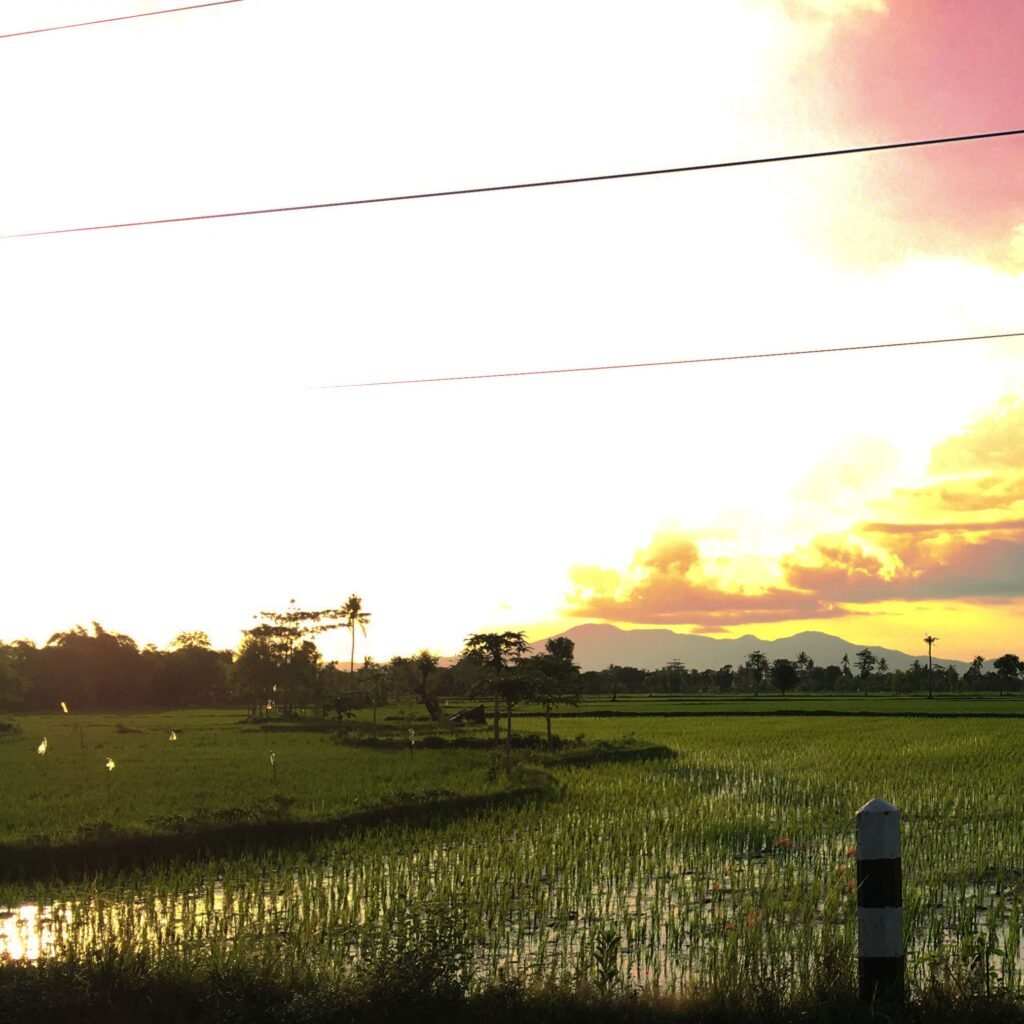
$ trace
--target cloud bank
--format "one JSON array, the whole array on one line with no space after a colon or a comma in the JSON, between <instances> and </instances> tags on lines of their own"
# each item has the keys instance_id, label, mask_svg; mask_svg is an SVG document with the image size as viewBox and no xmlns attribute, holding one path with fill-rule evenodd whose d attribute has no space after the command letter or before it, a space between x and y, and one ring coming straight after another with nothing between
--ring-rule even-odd
<instances>
[{"instance_id":1,"label":"cloud bank","mask_svg":"<svg viewBox=\"0 0 1024 1024\"><path fill-rule=\"evenodd\" d=\"M637 624L685 626L708 633L742 624L828 619L868 612L879 603L945 601L997 606L1024 597L1024 469L1024 402L1011 397L959 435L948 439L933 448L925 485L896 490L873 506L879 518L857 522L844 534L822 534L777 559L764 578L737 587L726 583L728 566L702 556L698 541L684 533L661 534L636 555L626 571L588 566L574 567L567 611L571 616ZM737 550L736 560L750 553Z\"/></svg>"}]
</instances>

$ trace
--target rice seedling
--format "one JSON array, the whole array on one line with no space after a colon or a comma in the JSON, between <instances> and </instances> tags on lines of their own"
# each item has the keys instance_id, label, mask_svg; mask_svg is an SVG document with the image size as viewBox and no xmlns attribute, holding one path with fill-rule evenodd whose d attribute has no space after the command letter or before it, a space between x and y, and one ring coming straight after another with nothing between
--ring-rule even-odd
<instances>
[{"instance_id":1,"label":"rice seedling","mask_svg":"<svg viewBox=\"0 0 1024 1024\"><path fill-rule=\"evenodd\" d=\"M860 723L833 718L576 720L592 739L612 740L634 730L646 741L675 746L678 759L552 768L562 797L452 820L442 812L415 824L361 825L323 842L153 869L85 886L66 884L7 900L9 918L0 918L0 947L13 956L61 956L74 949L146 950L222 964L265 964L328 975L394 955L394 937L429 912L458 914L478 985L500 977L554 983L569 976L611 989L621 985L669 994L704 988L782 1001L853 988L856 966L856 878L853 813L867 798L880 795L900 806L904 823L904 908L910 988L920 994L944 978L965 991L1023 993L1024 817L1016 795L1018 724L1007 720L878 720L867 733ZM287 793L295 772L311 787L331 764L334 786L359 783L358 770L381 772L395 761L390 751L340 748L283 733L274 740L289 743ZM424 748L416 753L418 778L484 772L485 759L447 762L468 752ZM155 751L141 739L122 738L126 750ZM389 791L386 772L373 779L378 800ZM327 758L305 774L310 749ZM206 749L197 742L179 752L191 759Z\"/></svg>"}]
</instances>

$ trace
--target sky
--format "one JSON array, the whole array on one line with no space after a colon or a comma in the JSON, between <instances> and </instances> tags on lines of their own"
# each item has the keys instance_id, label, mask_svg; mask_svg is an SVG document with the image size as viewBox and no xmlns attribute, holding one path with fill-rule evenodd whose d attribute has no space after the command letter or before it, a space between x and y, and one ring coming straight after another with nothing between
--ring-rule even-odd
<instances>
[{"instance_id":1,"label":"sky","mask_svg":"<svg viewBox=\"0 0 1024 1024\"><path fill-rule=\"evenodd\" d=\"M45 640L56 631L91 622L162 647L183 630L204 629L217 646L234 647L261 610L336 607L356 592L373 618L356 654L456 653L470 632L523 628L533 640L587 621L769 639L811 629L914 653L934 633L936 655L964 659L1019 650L1024 594L1024 339L652 369L355 389L340 384L892 342L1024 330L1024 137L785 164L421 201L0 240L0 638ZM1024 127L1024 74L1013 48L1024 29L1024 6L1008 0L719 0L715 3L345 3L246 0L217 7L1 40L0 234L627 171ZM5 0L0 33L174 6L140 0ZM345 636L322 641L328 657L347 656Z\"/></svg>"}]
</instances>

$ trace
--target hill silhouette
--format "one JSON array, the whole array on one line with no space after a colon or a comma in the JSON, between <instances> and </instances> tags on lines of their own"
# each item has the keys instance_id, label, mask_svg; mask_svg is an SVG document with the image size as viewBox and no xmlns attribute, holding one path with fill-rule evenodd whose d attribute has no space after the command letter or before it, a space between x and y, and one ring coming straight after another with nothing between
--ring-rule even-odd
<instances>
[{"instance_id":1,"label":"hill silhouette","mask_svg":"<svg viewBox=\"0 0 1024 1024\"><path fill-rule=\"evenodd\" d=\"M867 646L877 658L885 658L890 669L908 669L915 659L927 664L927 652L923 643L921 652L912 654L874 645L856 644L839 637L817 631L806 631L775 640L764 640L748 634L738 638L720 639L699 635L680 633L667 629L641 629L625 630L609 624L580 624L556 635L568 637L575 643L575 660L585 670L601 670L612 664L656 670L677 659L689 669L717 669L728 663L738 668L752 651L759 650L771 660L786 658L794 660L802 650L819 665L839 664L845 653L853 665L858 652ZM962 673L969 663L935 656L936 665L953 665ZM532 645L535 651L543 651L546 638Z\"/></svg>"}]
</instances>

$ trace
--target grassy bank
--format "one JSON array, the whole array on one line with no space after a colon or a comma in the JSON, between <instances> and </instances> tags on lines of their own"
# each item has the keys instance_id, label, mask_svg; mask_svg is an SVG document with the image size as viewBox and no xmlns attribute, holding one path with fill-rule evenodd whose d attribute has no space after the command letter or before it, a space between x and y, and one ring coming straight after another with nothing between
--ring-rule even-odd
<instances>
[{"instance_id":1,"label":"grassy bank","mask_svg":"<svg viewBox=\"0 0 1024 1024\"><path fill-rule=\"evenodd\" d=\"M138 956L112 962L92 955L33 966L0 963L0 1018L9 1024L51 1024L56 1020L74 1020L79 1024L177 1024L184 1021L202 1021L206 1024L360 1024L371 1019L415 1024L587 1024L1016 1024L1024 1020L1023 1004L1010 996L959 990L952 984L934 988L905 1005L870 1007L858 1002L847 988L826 981L819 993L786 1002L753 983L697 990L671 996L624 987L592 970L556 983L501 980L475 985L458 960L424 960L424 951L397 950L388 959L326 976L285 976L275 969L199 964L188 966Z\"/></svg>"},{"instance_id":2,"label":"grassy bank","mask_svg":"<svg viewBox=\"0 0 1024 1024\"><path fill-rule=\"evenodd\" d=\"M17 882L131 869L167 859L221 857L247 850L312 843L367 827L415 827L437 819L454 820L484 809L515 805L549 791L554 780L536 769L671 756L668 747L610 740L565 743L549 753L537 732L514 733L513 772L507 775L504 752L496 753L488 731L446 728L410 717L400 724L382 723L375 738L364 722L348 720L339 727L316 719L246 723L237 712L190 711L132 715L22 716L0 737L0 775L17 799L0 804L0 881ZM415 747L408 742L409 721L420 729ZM45 755L37 752L44 736L47 742Z\"/></svg>"},{"instance_id":3,"label":"grassy bank","mask_svg":"<svg viewBox=\"0 0 1024 1024\"><path fill-rule=\"evenodd\" d=\"M437 751L418 749L412 757L407 746L386 754L333 743L331 734L273 733L239 724L238 711L187 711L136 715L26 716L12 719L20 731L0 740L0 771L6 790L19 796L0 805L0 831L6 844L58 847L96 838L160 836L279 820L310 822L339 818L377 808L426 802L433 798L465 797L499 792L505 783L492 777L488 750ZM46 754L37 754L38 743L47 738Z\"/></svg>"}]
</instances>

